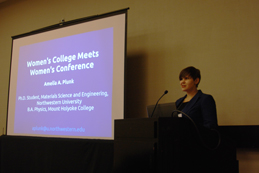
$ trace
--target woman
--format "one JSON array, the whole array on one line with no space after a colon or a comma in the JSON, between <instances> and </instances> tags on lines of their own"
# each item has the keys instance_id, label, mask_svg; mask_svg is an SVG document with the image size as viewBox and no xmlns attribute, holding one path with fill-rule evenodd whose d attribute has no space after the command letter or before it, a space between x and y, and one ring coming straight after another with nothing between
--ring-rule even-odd
<instances>
[{"instance_id":1,"label":"woman","mask_svg":"<svg viewBox=\"0 0 259 173\"><path fill-rule=\"evenodd\" d=\"M181 71L179 77L180 83L182 90L186 92L185 96L177 100L176 103L177 109L183 112L189 116L196 124L201 125L208 128L213 129L217 128L218 124L217 123L217 118L216 107L215 102L212 96L202 93L202 91L197 89L198 86L201 79L200 70L195 68L191 66L186 68ZM184 115L178 114L178 116L182 116L185 117Z\"/></svg>"}]
</instances>

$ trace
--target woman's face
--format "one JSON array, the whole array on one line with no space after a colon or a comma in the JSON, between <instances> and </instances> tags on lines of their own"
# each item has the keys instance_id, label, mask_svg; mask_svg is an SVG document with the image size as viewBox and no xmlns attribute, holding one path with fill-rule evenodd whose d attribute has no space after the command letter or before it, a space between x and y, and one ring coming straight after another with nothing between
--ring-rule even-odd
<instances>
[{"instance_id":1,"label":"woman's face","mask_svg":"<svg viewBox=\"0 0 259 173\"><path fill-rule=\"evenodd\" d=\"M186 76L186 77L181 78L180 83L182 91L186 91L186 92L195 90L197 89L196 85L198 84L199 80L199 78L195 79L197 80L192 80L194 79L190 76Z\"/></svg>"}]
</instances>

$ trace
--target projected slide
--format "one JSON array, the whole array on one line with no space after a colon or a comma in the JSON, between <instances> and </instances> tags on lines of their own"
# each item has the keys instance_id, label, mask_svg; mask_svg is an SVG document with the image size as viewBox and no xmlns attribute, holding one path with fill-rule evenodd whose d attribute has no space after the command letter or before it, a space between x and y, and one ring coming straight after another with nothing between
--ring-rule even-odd
<instances>
[{"instance_id":1,"label":"projected slide","mask_svg":"<svg viewBox=\"0 0 259 173\"><path fill-rule=\"evenodd\" d=\"M63 135L88 136L98 136L111 137L111 111L113 71L113 28L108 28L100 30L71 36L48 41L25 46L20 48L17 86L16 99L14 133L20 133L44 134Z\"/></svg>"},{"instance_id":2,"label":"projected slide","mask_svg":"<svg viewBox=\"0 0 259 173\"><path fill-rule=\"evenodd\" d=\"M12 55L10 79L8 103L7 128L7 135L26 136L53 137L83 138L96 139L114 139L114 119L124 119L124 69L125 53L126 31L126 10L119 11L68 22L61 25L55 25L13 37L12 50Z\"/></svg>"}]
</instances>

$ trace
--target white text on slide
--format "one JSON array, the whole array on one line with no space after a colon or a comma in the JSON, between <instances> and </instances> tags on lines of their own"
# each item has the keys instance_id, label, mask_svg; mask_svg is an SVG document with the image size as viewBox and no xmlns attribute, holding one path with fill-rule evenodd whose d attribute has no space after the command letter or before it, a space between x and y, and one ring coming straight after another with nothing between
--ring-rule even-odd
<instances>
[{"instance_id":1,"label":"white text on slide","mask_svg":"<svg viewBox=\"0 0 259 173\"><path fill-rule=\"evenodd\" d=\"M27 68L31 68L41 66L50 65L49 67L37 69L30 69L30 75L33 76L49 74L57 72L59 73L64 72L71 71L84 70L89 69L93 69L95 65L94 62L88 62L72 64L73 61L88 61L89 58L92 61L94 61L94 58L98 58L100 56L100 52L94 50L90 52L78 52L76 56L76 54L70 55L65 55L55 56L52 58L47 57L46 59L34 61L27 61ZM60 64L58 63L68 63L65 65L57 65L55 64Z\"/></svg>"}]
</instances>

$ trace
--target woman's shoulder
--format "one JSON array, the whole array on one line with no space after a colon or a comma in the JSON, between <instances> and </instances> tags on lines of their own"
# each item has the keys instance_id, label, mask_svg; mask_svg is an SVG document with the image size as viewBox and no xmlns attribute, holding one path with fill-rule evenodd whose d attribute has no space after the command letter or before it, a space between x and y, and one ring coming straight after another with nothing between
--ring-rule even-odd
<instances>
[{"instance_id":1,"label":"woman's shoulder","mask_svg":"<svg viewBox=\"0 0 259 173\"><path fill-rule=\"evenodd\" d=\"M204 92L200 91L200 96L203 102L204 101L214 101L214 99L212 95L210 94L202 93Z\"/></svg>"},{"instance_id":2,"label":"woman's shoulder","mask_svg":"<svg viewBox=\"0 0 259 173\"><path fill-rule=\"evenodd\" d=\"M205 97L205 98L208 97L212 97L212 98L214 97L210 94L204 93L200 90L199 89L200 96Z\"/></svg>"}]
</instances>

